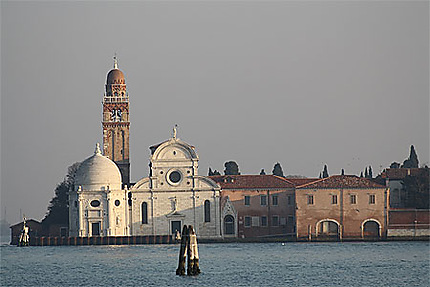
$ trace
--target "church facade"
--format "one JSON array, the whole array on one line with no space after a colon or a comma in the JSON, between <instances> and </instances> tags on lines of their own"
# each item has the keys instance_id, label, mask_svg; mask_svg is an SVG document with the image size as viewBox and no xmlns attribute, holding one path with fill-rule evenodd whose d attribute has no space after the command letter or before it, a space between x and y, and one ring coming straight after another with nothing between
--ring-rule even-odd
<instances>
[{"instance_id":1,"label":"church facade","mask_svg":"<svg viewBox=\"0 0 430 287\"><path fill-rule=\"evenodd\" d=\"M220 186L210 178L198 175L198 163L199 159L194 147L176 137L176 127L170 139L151 147L150 174L134 184L130 184L129 139L129 100L123 72L118 69L118 64L115 58L114 67L107 75L106 88L103 100L103 143L102 150L98 144L94 154L82 162L76 173L74 188L69 193L69 235L77 237L106 236L125 236L170 235L182 230L184 224L193 225L200 238L217 238L221 236L220 193Z\"/></svg>"},{"instance_id":2,"label":"church facade","mask_svg":"<svg viewBox=\"0 0 430 287\"><path fill-rule=\"evenodd\" d=\"M212 180L207 177L198 175L198 157L193 146L182 141L175 136L160 144L151 147L150 176L140 180L130 189L132 206L130 215L131 223L131 234L140 235L152 234L156 235L173 234L177 231L181 231L183 224L192 225L199 237L206 238L220 237L220 187Z\"/></svg>"}]
</instances>

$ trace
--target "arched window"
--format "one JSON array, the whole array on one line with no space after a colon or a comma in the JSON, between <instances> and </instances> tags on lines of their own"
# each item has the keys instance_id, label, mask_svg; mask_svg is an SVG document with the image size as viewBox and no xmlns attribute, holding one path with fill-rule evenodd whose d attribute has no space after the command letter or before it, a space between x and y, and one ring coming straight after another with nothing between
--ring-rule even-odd
<instances>
[{"instance_id":1,"label":"arched window","mask_svg":"<svg viewBox=\"0 0 430 287\"><path fill-rule=\"evenodd\" d=\"M204 203L204 222L210 222L210 201L208 200L207 199Z\"/></svg>"},{"instance_id":2,"label":"arched window","mask_svg":"<svg viewBox=\"0 0 430 287\"><path fill-rule=\"evenodd\" d=\"M148 216L147 203L145 202L143 202L141 206L142 220L142 224L148 224Z\"/></svg>"}]
</instances>

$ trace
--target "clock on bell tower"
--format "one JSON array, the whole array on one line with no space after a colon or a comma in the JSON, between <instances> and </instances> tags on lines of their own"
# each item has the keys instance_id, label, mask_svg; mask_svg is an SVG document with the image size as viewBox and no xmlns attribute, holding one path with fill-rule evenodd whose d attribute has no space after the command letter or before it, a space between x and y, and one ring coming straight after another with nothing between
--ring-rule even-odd
<instances>
[{"instance_id":1,"label":"clock on bell tower","mask_svg":"<svg viewBox=\"0 0 430 287\"><path fill-rule=\"evenodd\" d=\"M103 118L102 122L103 132L103 147L104 155L116 163L121 172L123 185L129 185L130 183L129 141L129 129L130 125L129 116L129 99L126 87L124 73L118 69L118 62L116 56L114 56L114 68L107 73L107 78L103 100Z\"/></svg>"}]
</instances>

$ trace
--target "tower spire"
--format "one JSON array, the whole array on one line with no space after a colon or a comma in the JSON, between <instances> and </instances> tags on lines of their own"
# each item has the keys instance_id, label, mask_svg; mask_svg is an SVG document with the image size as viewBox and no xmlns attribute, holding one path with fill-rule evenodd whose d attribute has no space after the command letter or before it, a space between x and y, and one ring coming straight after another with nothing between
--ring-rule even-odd
<instances>
[{"instance_id":1,"label":"tower spire","mask_svg":"<svg viewBox=\"0 0 430 287\"><path fill-rule=\"evenodd\" d=\"M114 60L114 66L113 67L114 69L118 69L118 63L117 54L116 52L113 58Z\"/></svg>"}]
</instances>

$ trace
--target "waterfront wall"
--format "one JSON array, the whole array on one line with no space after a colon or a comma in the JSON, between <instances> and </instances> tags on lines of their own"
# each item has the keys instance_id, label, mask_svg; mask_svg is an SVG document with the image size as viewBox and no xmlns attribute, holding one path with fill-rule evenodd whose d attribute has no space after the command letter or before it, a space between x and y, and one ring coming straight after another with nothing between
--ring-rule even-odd
<instances>
[{"instance_id":1,"label":"waterfront wall","mask_svg":"<svg viewBox=\"0 0 430 287\"><path fill-rule=\"evenodd\" d=\"M99 237L30 237L30 246L50 246L69 245L73 246L82 245L127 245L150 244L171 244L176 242L171 235L159 235L155 236L133 236ZM13 238L11 244L16 246L18 242L18 238Z\"/></svg>"},{"instance_id":2,"label":"waterfront wall","mask_svg":"<svg viewBox=\"0 0 430 287\"><path fill-rule=\"evenodd\" d=\"M406 238L423 237L430 238L430 210L422 209L391 209L389 213L389 224L387 234L388 237L402 237Z\"/></svg>"}]
</instances>

